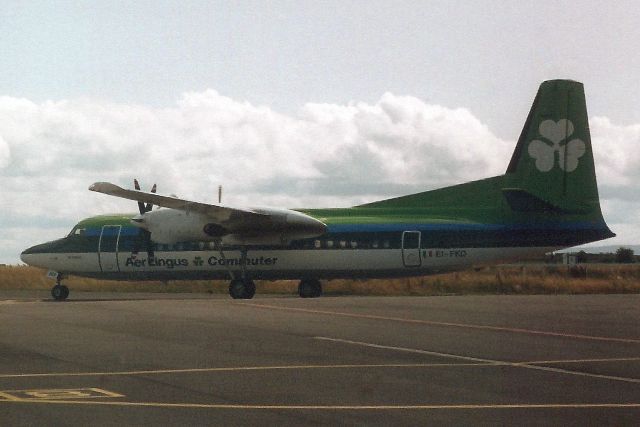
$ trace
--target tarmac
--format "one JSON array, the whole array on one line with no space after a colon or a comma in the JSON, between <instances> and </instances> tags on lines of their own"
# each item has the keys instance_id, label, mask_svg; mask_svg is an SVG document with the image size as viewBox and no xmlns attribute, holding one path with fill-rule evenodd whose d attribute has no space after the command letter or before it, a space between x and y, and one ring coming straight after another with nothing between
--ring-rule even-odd
<instances>
[{"instance_id":1,"label":"tarmac","mask_svg":"<svg viewBox=\"0 0 640 427\"><path fill-rule=\"evenodd\" d=\"M237 301L221 295L84 293L72 291L69 301L54 302L41 292L0 292L0 425L497 425L636 425L640 417L640 295L375 297L326 297L315 299L257 296L252 300Z\"/></svg>"}]
</instances>

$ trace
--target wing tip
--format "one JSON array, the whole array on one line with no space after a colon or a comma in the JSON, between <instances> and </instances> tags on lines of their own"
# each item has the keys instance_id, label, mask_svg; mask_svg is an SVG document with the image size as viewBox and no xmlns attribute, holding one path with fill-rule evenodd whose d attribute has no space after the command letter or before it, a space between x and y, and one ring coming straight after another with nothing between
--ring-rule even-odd
<instances>
[{"instance_id":1,"label":"wing tip","mask_svg":"<svg viewBox=\"0 0 640 427\"><path fill-rule=\"evenodd\" d=\"M103 193L107 193L114 190L118 190L121 188L116 185L108 182L96 182L92 184L87 188L91 191L99 192Z\"/></svg>"}]
</instances>

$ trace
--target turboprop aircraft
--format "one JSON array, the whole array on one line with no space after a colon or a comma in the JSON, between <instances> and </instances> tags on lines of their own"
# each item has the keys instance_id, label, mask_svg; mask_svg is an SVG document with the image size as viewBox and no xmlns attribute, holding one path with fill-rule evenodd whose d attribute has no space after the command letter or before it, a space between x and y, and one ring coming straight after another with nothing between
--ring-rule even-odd
<instances>
[{"instance_id":1,"label":"turboprop aircraft","mask_svg":"<svg viewBox=\"0 0 640 427\"><path fill-rule=\"evenodd\" d=\"M70 290L60 282L67 274L120 280L230 279L229 293L234 298L252 298L256 290L254 279L300 279L298 290L301 297L316 297L322 294L320 279L390 277L425 275L541 255L559 249L615 236L604 222L600 207L583 86L579 81L553 80L541 84L505 173L499 176L347 208L304 209L247 208L197 202L160 194L140 191L137 180L132 191L104 181L90 185L90 190L138 202L139 214L97 216L80 221L66 237L29 248L20 255L24 263L52 270L56 282L51 294L57 301L66 299Z\"/></svg>"}]
</instances>

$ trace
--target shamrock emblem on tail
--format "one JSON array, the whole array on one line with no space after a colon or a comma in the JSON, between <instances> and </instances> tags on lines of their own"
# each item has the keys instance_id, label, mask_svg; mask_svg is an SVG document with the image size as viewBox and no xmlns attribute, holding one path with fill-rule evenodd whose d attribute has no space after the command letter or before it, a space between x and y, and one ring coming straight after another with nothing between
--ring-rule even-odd
<instances>
[{"instance_id":1,"label":"shamrock emblem on tail","mask_svg":"<svg viewBox=\"0 0 640 427\"><path fill-rule=\"evenodd\" d=\"M574 133L574 127L571 121L566 119L562 119L557 122L550 120L543 121L539 126L539 133L547 142L536 139L531 142L528 147L528 152L530 156L536 160L535 164L537 169L542 172L548 172L554 167L555 161L555 153L558 153L559 167L568 172L572 172L578 167L579 159L586 153L586 144L581 140L576 138L566 142L566 140ZM560 145L564 140L565 144Z\"/></svg>"}]
</instances>

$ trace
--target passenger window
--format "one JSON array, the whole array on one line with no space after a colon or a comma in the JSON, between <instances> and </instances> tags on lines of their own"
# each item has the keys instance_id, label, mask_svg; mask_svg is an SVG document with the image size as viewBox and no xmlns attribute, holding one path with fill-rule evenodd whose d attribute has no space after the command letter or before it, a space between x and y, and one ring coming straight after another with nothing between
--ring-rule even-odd
<instances>
[{"instance_id":1,"label":"passenger window","mask_svg":"<svg viewBox=\"0 0 640 427\"><path fill-rule=\"evenodd\" d=\"M319 240L315 240L314 242L314 246L316 249L320 249L321 247L321 241Z\"/></svg>"},{"instance_id":2,"label":"passenger window","mask_svg":"<svg viewBox=\"0 0 640 427\"><path fill-rule=\"evenodd\" d=\"M326 241L326 247L330 249L331 248L333 248L334 244L335 243L331 240L327 240L329 241Z\"/></svg>"},{"instance_id":3,"label":"passenger window","mask_svg":"<svg viewBox=\"0 0 640 427\"><path fill-rule=\"evenodd\" d=\"M358 243L355 241L351 241L350 244L351 244L351 248L353 248L354 249L358 247Z\"/></svg>"},{"instance_id":4,"label":"passenger window","mask_svg":"<svg viewBox=\"0 0 640 427\"><path fill-rule=\"evenodd\" d=\"M374 249L378 249L379 247L379 242L378 240L374 240L372 243L372 248Z\"/></svg>"},{"instance_id":5,"label":"passenger window","mask_svg":"<svg viewBox=\"0 0 640 427\"><path fill-rule=\"evenodd\" d=\"M342 240L344 241L340 241L340 247L342 248L346 248L347 244L346 241Z\"/></svg>"}]
</instances>

